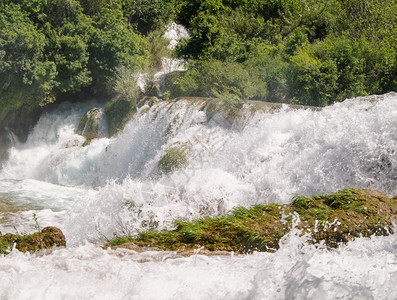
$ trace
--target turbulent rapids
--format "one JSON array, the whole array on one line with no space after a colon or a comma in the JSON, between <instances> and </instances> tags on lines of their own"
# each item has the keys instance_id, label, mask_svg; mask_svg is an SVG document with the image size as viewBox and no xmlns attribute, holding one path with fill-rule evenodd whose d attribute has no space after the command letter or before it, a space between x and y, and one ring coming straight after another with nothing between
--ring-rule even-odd
<instances>
[{"instance_id":1,"label":"turbulent rapids","mask_svg":"<svg viewBox=\"0 0 397 300\"><path fill-rule=\"evenodd\" d=\"M394 287L397 277L397 235L357 240L334 251L305 244L305 237L290 235L283 239L278 253L257 253L249 256L209 257L198 255L188 258L168 260L153 252L135 255L125 250L102 250L99 246L116 234L132 234L147 228L169 228L176 218L194 219L202 216L222 214L237 206L249 206L260 203L288 203L295 193L306 195L332 192L345 187L377 189L391 196L397 195L397 94L350 99L316 112L310 109L292 109L285 105L270 112L245 108L241 116L233 121L220 114L211 117L201 99L161 102L152 106L143 105L121 133L111 138L102 137L85 144L85 138L76 132L81 115L97 105L63 105L55 111L44 114L30 134L26 143L15 143L0 173L0 232L33 232L37 223L42 227L52 225L61 228L66 237L68 247L45 254L24 254L13 252L0 260L0 295L2 299L22 299L28 297L40 299L60 298L201 299L277 299L328 298L392 299L397 297ZM181 149L186 158L186 163L168 173L162 172L159 163L171 148Z\"/></svg>"}]
</instances>

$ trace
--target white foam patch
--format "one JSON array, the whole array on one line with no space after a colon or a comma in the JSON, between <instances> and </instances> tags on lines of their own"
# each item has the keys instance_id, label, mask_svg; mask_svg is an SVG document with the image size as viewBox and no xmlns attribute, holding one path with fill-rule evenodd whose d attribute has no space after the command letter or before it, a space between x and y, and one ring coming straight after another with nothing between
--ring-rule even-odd
<instances>
[{"instance_id":1,"label":"white foam patch","mask_svg":"<svg viewBox=\"0 0 397 300\"><path fill-rule=\"evenodd\" d=\"M275 253L257 253L250 255L209 257L198 254L185 258L167 258L163 253L153 252L139 253L129 250L103 250L90 244L77 247L56 250L46 254L37 253L32 255L15 252L0 259L0 298L5 299L52 299L56 298L73 299L127 299L285 299L334 299L338 298L381 299L396 299L395 283L397 272L397 243L396 236L382 237L374 237L370 240L366 239L359 239L339 249L330 251L305 244L304 239L292 235L284 239L280 250Z\"/></svg>"}]
</instances>

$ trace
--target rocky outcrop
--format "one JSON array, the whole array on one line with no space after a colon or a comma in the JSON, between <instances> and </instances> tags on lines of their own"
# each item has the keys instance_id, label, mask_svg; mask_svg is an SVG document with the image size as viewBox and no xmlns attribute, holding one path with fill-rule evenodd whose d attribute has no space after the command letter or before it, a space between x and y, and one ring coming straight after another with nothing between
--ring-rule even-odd
<instances>
[{"instance_id":1,"label":"rocky outcrop","mask_svg":"<svg viewBox=\"0 0 397 300\"><path fill-rule=\"evenodd\" d=\"M3 129L0 128L0 169L1 167L3 162L7 160L8 158L8 150L9 148L12 144L11 140L9 136L9 132L7 130Z\"/></svg>"},{"instance_id":2,"label":"rocky outcrop","mask_svg":"<svg viewBox=\"0 0 397 300\"><path fill-rule=\"evenodd\" d=\"M209 217L190 222L181 220L175 222L176 230L154 231L142 232L136 237L120 237L114 240L113 245L128 243L129 249L156 249L181 252L200 248L211 251L233 251L239 253L248 253L254 251L276 251L279 247L279 240L294 228L298 232L309 237L309 243L318 243L322 242L329 247L336 247L341 243L346 243L358 237L370 237L374 235L386 235L393 233L394 225L397 220L397 197L389 198L386 194L371 190L344 189L332 194L307 197L300 195L294 196L291 204L286 205L272 204L259 204L249 208L237 208L225 215L216 217Z\"/></svg>"},{"instance_id":3,"label":"rocky outcrop","mask_svg":"<svg viewBox=\"0 0 397 300\"><path fill-rule=\"evenodd\" d=\"M34 233L29 235L24 235L14 234L8 233L4 235L0 235L0 253L7 254L12 248L15 243L15 248L22 252L33 252L44 249L50 249L54 247L59 247L66 246L66 242L65 237L60 229L53 227L45 227L39 232Z\"/></svg>"}]
</instances>

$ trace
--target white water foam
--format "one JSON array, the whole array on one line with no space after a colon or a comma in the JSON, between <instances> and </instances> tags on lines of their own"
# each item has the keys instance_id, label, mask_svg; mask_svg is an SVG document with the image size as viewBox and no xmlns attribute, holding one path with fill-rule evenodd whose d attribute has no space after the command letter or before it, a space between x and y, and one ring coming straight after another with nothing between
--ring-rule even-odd
<instances>
[{"instance_id":1,"label":"white water foam","mask_svg":"<svg viewBox=\"0 0 397 300\"><path fill-rule=\"evenodd\" d=\"M261 202L288 203L293 193L314 194L331 192L347 187L380 189L392 196L397 194L397 94L387 94L374 101L370 98L348 100L319 111L282 109L271 114L258 113L230 128L216 118L208 123L200 101L161 102L146 112L138 112L122 133L112 138L101 138L82 148L83 138L75 133L78 120L87 109L78 105L43 115L25 144L17 144L10 150L10 157L0 174L1 231L9 230L13 225L20 231L32 231L36 225L32 217L34 212L41 226L56 225L63 230L69 247L44 255L15 253L0 259L0 271L5 279L0 282L1 298L101 298L166 299L176 298L203 299L210 296L214 299L277 299L294 298L299 299L334 298L395 299L393 284L397 277L396 235L359 240L333 251L306 245L301 238L289 237L275 254L257 254L250 256L216 258L196 257L162 261L158 259L142 264L128 254L101 250L85 241L101 243L115 233L131 232L150 227L170 227L175 218L194 218L204 215L217 215L239 205L247 206ZM168 148L175 146L183 147L190 158L188 166L169 175L159 174L157 164Z\"/></svg>"},{"instance_id":2,"label":"white water foam","mask_svg":"<svg viewBox=\"0 0 397 300\"><path fill-rule=\"evenodd\" d=\"M333 251L305 244L302 238L292 235L283 240L280 250L275 253L256 253L252 255L207 257L200 254L186 258L170 259L158 252L148 252L140 254L130 250L103 250L90 244L73 248L55 250L49 253L40 253L31 255L15 252L5 257L0 258L0 299L7 299L177 299L345 299L396 299L395 283L397 278L397 240L395 236L360 239Z\"/></svg>"}]
</instances>

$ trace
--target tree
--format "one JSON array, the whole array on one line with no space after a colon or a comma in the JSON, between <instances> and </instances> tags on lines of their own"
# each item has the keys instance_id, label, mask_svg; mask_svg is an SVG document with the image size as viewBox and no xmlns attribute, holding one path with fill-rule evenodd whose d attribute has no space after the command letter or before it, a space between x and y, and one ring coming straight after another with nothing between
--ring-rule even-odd
<instances>
[{"instance_id":1,"label":"tree","mask_svg":"<svg viewBox=\"0 0 397 300\"><path fill-rule=\"evenodd\" d=\"M105 8L98 14L93 17L94 21L94 28L91 34L89 42L88 50L90 54L89 61L89 68L92 74L94 89L95 92L103 92L103 88L115 73L117 67L123 66L133 71L144 67L147 62L148 52L145 40L138 34L134 32L130 26L126 23L121 10L111 9Z\"/></svg>"},{"instance_id":2,"label":"tree","mask_svg":"<svg viewBox=\"0 0 397 300\"><path fill-rule=\"evenodd\" d=\"M12 4L0 6L0 94L1 104L0 109L18 108L23 105L33 106L50 102L54 100L52 91L56 84L55 78L57 74L55 63L45 60L43 51L44 49L45 39L44 35L37 31L34 25L22 11L18 5Z\"/></svg>"}]
</instances>

